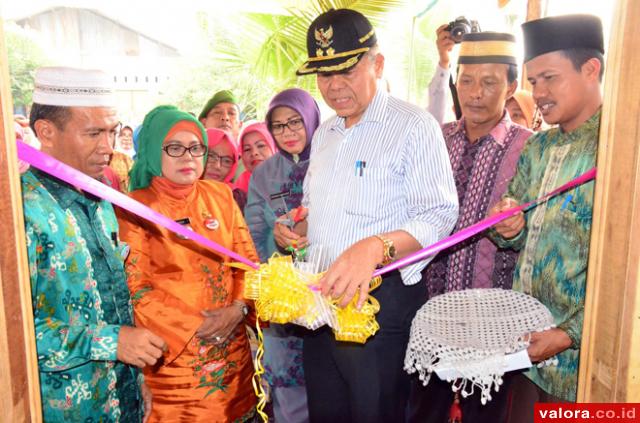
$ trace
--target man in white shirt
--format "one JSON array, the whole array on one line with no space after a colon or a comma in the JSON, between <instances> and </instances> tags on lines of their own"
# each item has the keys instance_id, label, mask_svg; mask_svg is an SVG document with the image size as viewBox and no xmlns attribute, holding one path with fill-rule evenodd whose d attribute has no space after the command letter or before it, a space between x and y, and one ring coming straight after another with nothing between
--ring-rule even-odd
<instances>
[{"instance_id":1,"label":"man in white shirt","mask_svg":"<svg viewBox=\"0 0 640 423\"><path fill-rule=\"evenodd\" d=\"M281 239L297 239L306 235L310 245L320 245L333 263L319 282L324 295L331 296L343 307L356 295L360 306L369 294L369 283L376 268L408 255L443 238L450 232L457 218L457 196L445 145L438 123L424 110L391 96L377 84L384 68L384 56L378 51L376 35L369 21L360 13L347 9L329 11L317 17L308 30L307 43L309 58L298 71L299 75L317 73L317 83L325 101L338 114L322 124L315 133L309 169L305 180L303 205L308 208L308 215L298 235L289 232L280 224L276 230ZM363 345L336 341L328 328L321 328L305 338L303 361L311 421L404 422L410 379L402 368L411 323L416 311L426 300L426 287L419 283L426 260L385 275L381 286L370 294L380 302L381 310L376 316L381 329Z\"/></svg>"}]
</instances>

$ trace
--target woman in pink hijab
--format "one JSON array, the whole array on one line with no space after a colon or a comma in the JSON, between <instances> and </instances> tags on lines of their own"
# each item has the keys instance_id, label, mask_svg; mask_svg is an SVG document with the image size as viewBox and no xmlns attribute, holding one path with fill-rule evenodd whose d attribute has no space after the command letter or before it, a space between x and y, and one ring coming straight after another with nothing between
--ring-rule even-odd
<instances>
[{"instance_id":1,"label":"woman in pink hijab","mask_svg":"<svg viewBox=\"0 0 640 423\"><path fill-rule=\"evenodd\" d=\"M236 181L236 187L241 190L246 194L248 191L249 182L254 169L260 164L272 156L275 152L275 144L273 138L264 122L256 122L245 127L242 132L239 138L240 157L241 157L245 170Z\"/></svg>"},{"instance_id":2,"label":"woman in pink hijab","mask_svg":"<svg viewBox=\"0 0 640 423\"><path fill-rule=\"evenodd\" d=\"M14 121L14 125L15 135L16 141L19 141L24 142L24 131L22 127L19 123L15 122ZM22 174L26 172L29 168L30 165L26 162L22 160L18 160L19 173Z\"/></svg>"},{"instance_id":3,"label":"woman in pink hijab","mask_svg":"<svg viewBox=\"0 0 640 423\"><path fill-rule=\"evenodd\" d=\"M209 149L203 179L215 180L226 184L232 189L234 198L242 211L246 203L246 193L236 187L231 181L236 171L238 165L239 155L236 147L227 133L219 129L214 128L210 128L206 130Z\"/></svg>"}]
</instances>

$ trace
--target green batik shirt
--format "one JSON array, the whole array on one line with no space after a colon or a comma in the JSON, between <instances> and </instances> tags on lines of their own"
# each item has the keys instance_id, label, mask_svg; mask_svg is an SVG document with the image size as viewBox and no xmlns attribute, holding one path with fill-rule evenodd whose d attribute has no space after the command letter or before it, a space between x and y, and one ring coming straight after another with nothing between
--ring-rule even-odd
<instances>
[{"instance_id":1,"label":"green batik shirt","mask_svg":"<svg viewBox=\"0 0 640 423\"><path fill-rule=\"evenodd\" d=\"M70 186L35 169L22 175L22 190L28 255L44 422L139 422L141 405L137 369L116 360L119 328L123 325L133 326L132 310L125 277L122 254L124 246L119 242L117 223L112 207L109 203L89 198Z\"/></svg>"},{"instance_id":2,"label":"green batik shirt","mask_svg":"<svg viewBox=\"0 0 640 423\"><path fill-rule=\"evenodd\" d=\"M515 271L513 289L532 295L550 310L554 318L556 326L564 330L572 340L572 346L558 355L558 366L533 367L525 373L534 383L550 394L568 401L575 401L576 397L580 342L582 332L587 269L595 183L593 180L557 196L525 213L526 227L516 238L508 240L500 237L493 230L492 237L500 247L511 247L521 251ZM520 157L516 173L510 184L505 196L513 198L521 204L531 201L583 174L595 166L601 112L599 111L579 127L568 133L556 128L537 133L529 139Z\"/></svg>"}]
</instances>

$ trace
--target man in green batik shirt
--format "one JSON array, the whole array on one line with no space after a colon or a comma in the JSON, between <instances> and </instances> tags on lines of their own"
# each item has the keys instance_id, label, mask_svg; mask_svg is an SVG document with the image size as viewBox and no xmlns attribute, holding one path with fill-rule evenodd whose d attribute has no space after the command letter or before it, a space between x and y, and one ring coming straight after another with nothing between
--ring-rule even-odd
<instances>
[{"instance_id":1,"label":"man in green batik shirt","mask_svg":"<svg viewBox=\"0 0 640 423\"><path fill-rule=\"evenodd\" d=\"M129 293L125 278L123 260L126 250L118 238L117 222L111 205L41 171L32 168L22 176L22 192L39 370L43 417L44 422L118 422L137 423L150 412L151 402L150 392L145 387L136 368L155 364L165 346L163 339L143 328L135 328ZM43 152L93 178L101 180L108 163L119 124L113 105L115 100L108 75L102 72L70 68L39 68L36 72L30 124L41 143Z\"/></svg>"},{"instance_id":2,"label":"man in green batik shirt","mask_svg":"<svg viewBox=\"0 0 640 423\"><path fill-rule=\"evenodd\" d=\"M513 389L511 420L519 422L533 421L533 402L576 401L578 367L583 318L587 266L593 203L594 181L590 181L528 211L497 224L493 232L493 240L501 247L512 247L521 251L515 272L513 288L531 295L548 307L554 317L556 328L532 334L528 352L533 363L557 356L558 366L532 367ZM586 15L568 15L540 19L523 24L525 47L525 63L528 79L533 88L533 96L546 122L559 126L533 135L528 141L520 157L516 173L503 199L492 208L490 215L535 199L595 167L602 99L600 86L604 67L602 25L597 17Z\"/></svg>"}]
</instances>

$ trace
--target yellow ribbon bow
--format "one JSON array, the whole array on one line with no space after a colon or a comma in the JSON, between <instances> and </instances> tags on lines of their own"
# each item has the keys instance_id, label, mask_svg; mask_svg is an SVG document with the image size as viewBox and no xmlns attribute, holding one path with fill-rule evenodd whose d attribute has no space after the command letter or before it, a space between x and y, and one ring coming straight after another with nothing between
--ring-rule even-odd
<instances>
[{"instance_id":1,"label":"yellow ribbon bow","mask_svg":"<svg viewBox=\"0 0 640 423\"><path fill-rule=\"evenodd\" d=\"M332 327L337 340L364 343L380 329L375 317L380 308L379 303L370 295L360 309L356 307L358 296L354 297L345 308L337 307L338 300L330 300L322 297L323 304L317 304L318 296L314 294L314 286L323 274L311 274L296 268L290 256L273 255L266 263L261 264L258 270L236 263L232 266L245 269L245 297L254 301L257 312L262 320L282 324L302 320L310 325L326 311L333 316L325 316L328 324ZM377 288L381 282L381 278L377 277L372 280L370 290Z\"/></svg>"},{"instance_id":2,"label":"yellow ribbon bow","mask_svg":"<svg viewBox=\"0 0 640 423\"><path fill-rule=\"evenodd\" d=\"M296 268L290 256L281 256L274 254L266 263L260 264L258 271L240 263L231 263L227 265L245 270L245 297L254 301L257 316L256 329L259 343L255 360L256 371L252 381L258 400L256 411L265 423L268 417L264 411L267 399L261 383L261 377L265 370L261 363L264 352L263 334L259 322L261 320L280 324L296 322L311 328L315 322L327 323L332 327L336 340L361 343L365 343L368 338L376 333L379 327L374 315L380 310L379 302L370 295L359 310L356 306L358 297L354 297L346 307L342 308L337 306L339 300L330 300L314 292L314 286L323 274L311 274ZM381 285L381 277L375 277L370 284L370 291Z\"/></svg>"}]
</instances>

